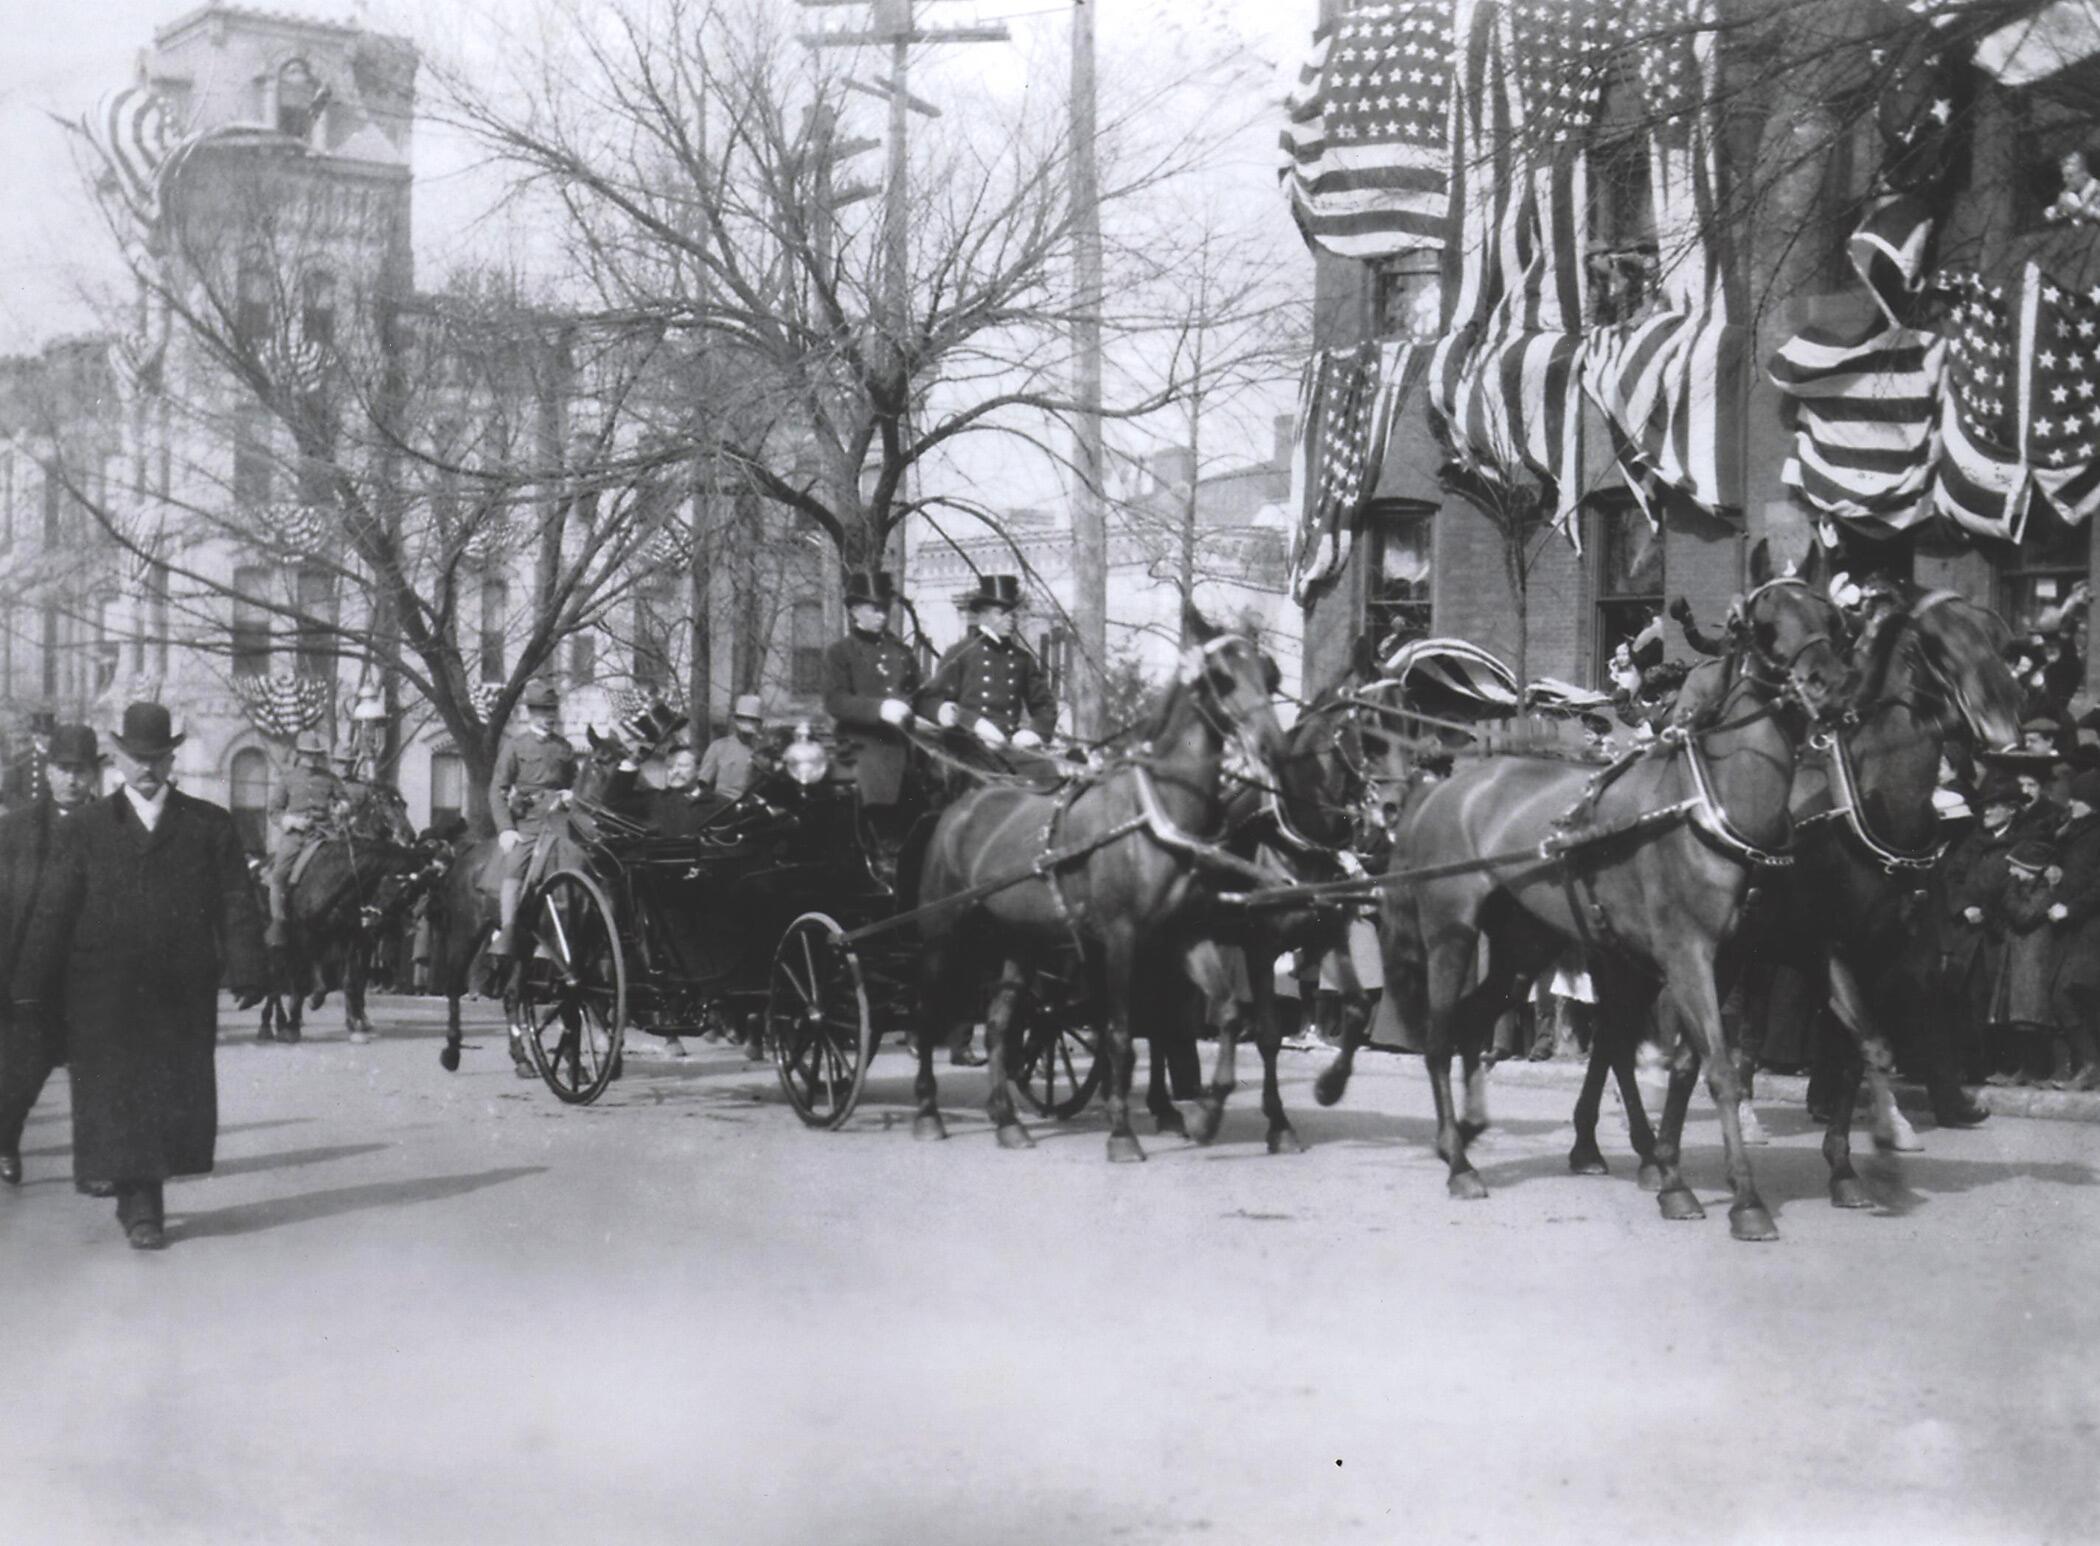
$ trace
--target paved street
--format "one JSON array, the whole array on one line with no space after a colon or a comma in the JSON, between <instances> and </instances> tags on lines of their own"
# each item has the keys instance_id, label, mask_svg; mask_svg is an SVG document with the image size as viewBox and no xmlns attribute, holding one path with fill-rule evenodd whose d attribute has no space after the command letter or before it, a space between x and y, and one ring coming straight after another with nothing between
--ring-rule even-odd
<instances>
[{"instance_id":1,"label":"paved street","mask_svg":"<svg viewBox=\"0 0 2100 1546\"><path fill-rule=\"evenodd\" d=\"M1330 1541L2068 1541L2100 1537L2100 1191L2094 1126L1998 1118L1976 1133L1926 1132L1927 1153L1866 1166L1886 1210L1842 1215L1822 1201L1822 1160L1798 1112L1771 1112L1775 1143L1756 1154L1785 1239L1757 1248L1728 1239L1713 1121L1696 1114L1690 1174L1714 1213L1704 1225L1665 1225L1631 1182L1565 1175L1565 1088L1504 1087L1479 1161L1495 1196L1482 1205L1446 1201L1416 1065L1373 1056L1343 1109L1311 1105L1312 1055L1287 1053L1287 1094L1312 1152L1272 1160L1246 1083L1216 1148L1151 1139L1148 1166L1108 1167L1097 1112L1019 1155L997 1151L978 1111L981 1075L948 1079L951 1142L910 1141L905 1058L881 1056L860 1119L835 1136L801 1130L765 1071L711 1048L682 1063L641 1056L600 1107L572 1111L510 1073L497 1036L476 1035L461 1074L442 1074L429 1005L380 1000L384 1041L352 1048L324 1010L321 1037L294 1049L225 1042L219 1174L170 1189L172 1249L131 1253L101 1204L72 1193L61 1079L24 1143L30 1184L0 1201L10 1415L0 1477L9 1541L1325 1542Z\"/></svg>"}]
</instances>

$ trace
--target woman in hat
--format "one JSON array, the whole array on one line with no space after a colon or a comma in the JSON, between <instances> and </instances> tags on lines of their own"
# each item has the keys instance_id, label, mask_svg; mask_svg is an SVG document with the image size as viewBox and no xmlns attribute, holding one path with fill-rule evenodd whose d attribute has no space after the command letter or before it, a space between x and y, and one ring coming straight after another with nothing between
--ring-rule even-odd
<instances>
[{"instance_id":1,"label":"woman in hat","mask_svg":"<svg viewBox=\"0 0 2100 1546\"><path fill-rule=\"evenodd\" d=\"M1037 749L1055 729L1057 706L1046 670L1015 634L1015 615L1020 603L1019 579L1010 575L984 575L967 605L972 625L970 634L945 654L917 700L916 711L945 727L966 729L988 748Z\"/></svg>"},{"instance_id":2,"label":"woman in hat","mask_svg":"<svg viewBox=\"0 0 2100 1546\"><path fill-rule=\"evenodd\" d=\"M2067 1071L2074 1089L2100 1088L2100 938L2100 770L2087 768L2072 777L2068 792L2068 815L2056 838L2060 874L2048 914L2056 961L2053 989L2055 1015L2076 1068Z\"/></svg>"},{"instance_id":3,"label":"woman in hat","mask_svg":"<svg viewBox=\"0 0 2100 1546\"><path fill-rule=\"evenodd\" d=\"M173 788L171 777L178 736L163 705L135 701L127 707L115 742L125 786L66 821L54 853L51 889L30 921L12 987L19 1016L39 1026L63 1024L72 1076L75 1179L84 1186L105 1185L116 1195L118 1219L135 1249L157 1249L164 1244L162 1186L167 1179L212 1170L218 1119L215 1068L217 994L223 981L246 1008L259 1001L266 974L261 930L241 843L226 810Z\"/></svg>"}]
</instances>

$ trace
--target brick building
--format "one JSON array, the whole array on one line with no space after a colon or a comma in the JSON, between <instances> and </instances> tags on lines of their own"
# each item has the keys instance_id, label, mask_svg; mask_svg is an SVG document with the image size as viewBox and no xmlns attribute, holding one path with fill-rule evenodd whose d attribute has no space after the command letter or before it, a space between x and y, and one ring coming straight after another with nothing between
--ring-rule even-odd
<instances>
[{"instance_id":1,"label":"brick building","mask_svg":"<svg viewBox=\"0 0 2100 1546\"><path fill-rule=\"evenodd\" d=\"M1711 625L1745 581L1751 544L1768 538L1783 557L1806 552L1816 515L1781 475L1795 440L1765 369L1782 343L1809 323L1863 327L1872 303L1845 252L1886 164L1873 109L1824 96L1825 73L1762 84L1753 103L1731 99L1718 155L1722 176L1745 177L1792 141L1818 145L1775 178L1753 228L1726 233L1728 281L1747 330L1739 415L1720 429L1740 450L1744 473L1740 504L1711 512L1672 491L1653 530L1625 487L1599 410L1586 398L1580 552L1561 539L1534 544L1523 639L1501 531L1452 471L1450 448L1433 430L1421 387L1400 408L1381 465L1369 472L1347 564L1306 598L1306 679L1316 683L1341 670L1360 631L1458 634L1526 664L1527 673L1598 686L1612 646L1678 595ZM2046 221L2058 159L2095 138L2091 104L2099 66L2087 60L2017 87L1965 63L1952 72L1962 140L1937 198L1936 262L2002 276L2031 261L2066 284L2084 287L2100 278L2090 226ZM2094 568L2096 533L2038 501L2017 542L1978 536L1937 518L1896 531L1877 521L1835 522L1837 568L1884 573L1962 592L2028 629ZM1444 250L1395 247L1366 257L1315 248L1315 350L1349 349L1368 339L1416 338L1429 348L1447 326L1456 265ZM1645 191L1629 202L1599 177L1594 154L1586 256L1591 275L1654 267L1654 231L1644 224ZM1905 9L1868 0L1832 0L1822 21L1867 57L1877 26L1896 40ZM1660 302L1638 278L1630 291L1592 283L1586 327L1637 319ZM1634 114L1617 79L1603 91L1598 144ZM1341 0L1321 0L1308 22L1338 26L1353 10ZM1738 23L1773 9L1759 0L1740 0L1725 15ZM1731 40L1724 28L1717 44L1725 82Z\"/></svg>"}]
</instances>

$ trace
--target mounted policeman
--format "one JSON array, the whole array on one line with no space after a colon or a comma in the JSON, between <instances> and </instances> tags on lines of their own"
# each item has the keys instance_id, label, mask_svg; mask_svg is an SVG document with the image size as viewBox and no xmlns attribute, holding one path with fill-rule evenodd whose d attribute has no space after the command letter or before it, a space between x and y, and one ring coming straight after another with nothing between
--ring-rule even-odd
<instances>
[{"instance_id":1,"label":"mounted policeman","mask_svg":"<svg viewBox=\"0 0 2100 1546\"><path fill-rule=\"evenodd\" d=\"M316 730L299 731L293 746L291 763L284 771L270 799L270 810L278 821L279 836L266 873L269 916L265 936L266 947L281 950L290 945L288 897L292 875L302 855L321 839L339 803L347 803L347 790L329 766L329 746Z\"/></svg>"},{"instance_id":2,"label":"mounted policeman","mask_svg":"<svg viewBox=\"0 0 2100 1546\"><path fill-rule=\"evenodd\" d=\"M1037 657L1016 637L1015 624L1021 597L1018 576L986 575L968 602L972 631L944 655L916 701L917 712L946 728L965 729L994 754L1012 748L1025 751L1040 748L1055 729L1057 707L1049 674Z\"/></svg>"},{"instance_id":3,"label":"mounted policeman","mask_svg":"<svg viewBox=\"0 0 2100 1546\"><path fill-rule=\"evenodd\" d=\"M501 858L499 904L500 931L489 952L493 967L505 967L516 954L515 923L527 872L543 834L564 803L575 778L577 762L574 749L559 731L560 694L550 681L540 680L529 686L523 702L528 715L525 730L507 739L497 761L489 790L489 806L498 831Z\"/></svg>"}]
</instances>

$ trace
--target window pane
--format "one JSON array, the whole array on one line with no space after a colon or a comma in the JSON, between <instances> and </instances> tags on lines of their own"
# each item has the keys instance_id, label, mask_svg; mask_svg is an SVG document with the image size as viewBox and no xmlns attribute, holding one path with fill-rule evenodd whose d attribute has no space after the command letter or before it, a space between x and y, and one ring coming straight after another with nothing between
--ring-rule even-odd
<instances>
[{"instance_id":1,"label":"window pane","mask_svg":"<svg viewBox=\"0 0 2100 1546\"><path fill-rule=\"evenodd\" d=\"M1645 517L1637 508L1630 506L1605 510L1599 517L1601 532L1598 590L1601 596L1662 597L1665 587L1663 530L1651 527Z\"/></svg>"},{"instance_id":2,"label":"window pane","mask_svg":"<svg viewBox=\"0 0 2100 1546\"><path fill-rule=\"evenodd\" d=\"M244 566L236 570L232 636L232 668L237 675L268 675L271 663L270 615L259 602L267 598L270 584L270 570L259 566Z\"/></svg>"},{"instance_id":3,"label":"window pane","mask_svg":"<svg viewBox=\"0 0 2100 1546\"><path fill-rule=\"evenodd\" d=\"M230 810L244 846L252 853L260 853L266 848L267 810L275 773L266 754L259 749L248 748L234 754L230 770Z\"/></svg>"}]
</instances>

